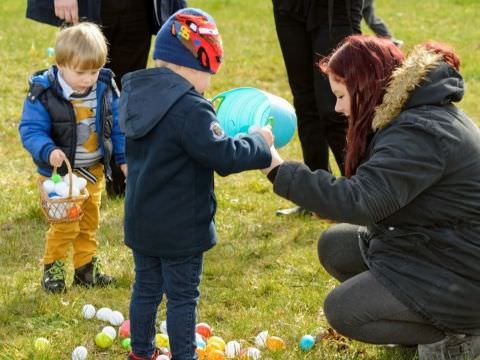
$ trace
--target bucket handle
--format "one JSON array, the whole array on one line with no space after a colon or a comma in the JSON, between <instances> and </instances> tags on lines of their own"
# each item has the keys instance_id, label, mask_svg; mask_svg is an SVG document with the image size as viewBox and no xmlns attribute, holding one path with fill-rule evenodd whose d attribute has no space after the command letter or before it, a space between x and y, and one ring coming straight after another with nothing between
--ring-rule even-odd
<instances>
[{"instance_id":1,"label":"bucket handle","mask_svg":"<svg viewBox=\"0 0 480 360\"><path fill-rule=\"evenodd\" d=\"M219 96L215 96L211 101L211 105L212 104L214 108L216 113L218 113L219 109L221 105L225 99L225 96L223 95L217 95Z\"/></svg>"},{"instance_id":2,"label":"bucket handle","mask_svg":"<svg viewBox=\"0 0 480 360\"><path fill-rule=\"evenodd\" d=\"M275 120L273 116L269 116L266 121L265 126L268 125L269 125L273 128Z\"/></svg>"}]
</instances>

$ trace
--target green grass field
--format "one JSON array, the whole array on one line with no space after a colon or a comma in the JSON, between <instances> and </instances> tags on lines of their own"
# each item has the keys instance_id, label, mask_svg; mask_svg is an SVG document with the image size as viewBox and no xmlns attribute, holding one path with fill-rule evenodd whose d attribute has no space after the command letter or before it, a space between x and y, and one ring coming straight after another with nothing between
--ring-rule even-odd
<instances>
[{"instance_id":1,"label":"green grass field","mask_svg":"<svg viewBox=\"0 0 480 360\"><path fill-rule=\"evenodd\" d=\"M83 319L80 312L83 305L88 303L121 311L127 318L130 292L133 276L131 253L123 244L123 201L103 198L101 226L98 234L99 254L104 260L107 272L120 278L116 288L90 290L71 288L63 295L47 295L40 288L44 235L47 225L39 208L35 169L30 157L20 144L17 128L30 74L35 70L47 67L53 60L46 55L46 49L54 45L55 28L24 19L26 1L4 0L0 2L0 58L2 79L0 86L0 281L0 359L70 359L72 350L79 345L87 346L90 359L125 359L126 352L117 340L109 350L95 348L94 337L106 324L99 321ZM227 340L237 339L245 346L253 344L255 335L264 330L285 340L287 348L281 353L263 352L263 359L414 359L414 353L367 345L351 341L344 347L333 341L320 343L311 351L303 354L298 347L299 337L328 326L322 312L323 298L337 284L319 265L316 253L316 240L328 224L312 218L281 218L275 216L275 209L292 205L273 194L270 183L258 171L216 179L216 189L219 205L216 221L220 243L206 254L197 320L212 324L215 333ZM215 16L224 41L226 57L224 67L215 78L207 95L211 97L221 91L240 86L253 86L292 100L274 27L270 0L191 0L189 5L203 8ZM396 37L404 40L406 50L417 43L432 39L450 43L461 56L467 92L460 106L478 122L480 118L480 20L480 2L476 0L378 0L377 12L389 25ZM280 151L285 158L301 160L300 146L297 138ZM46 353L35 353L33 343L37 337L47 337L52 344ZM165 319L165 303L161 304L158 321ZM71 283L73 269L69 260L67 282Z\"/></svg>"}]
</instances>

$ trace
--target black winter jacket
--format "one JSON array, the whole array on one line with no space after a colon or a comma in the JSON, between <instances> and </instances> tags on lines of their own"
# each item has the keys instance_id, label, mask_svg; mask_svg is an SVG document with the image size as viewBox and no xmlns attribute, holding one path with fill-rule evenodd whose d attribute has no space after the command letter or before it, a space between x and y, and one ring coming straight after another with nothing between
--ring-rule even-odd
<instances>
[{"instance_id":1,"label":"black winter jacket","mask_svg":"<svg viewBox=\"0 0 480 360\"><path fill-rule=\"evenodd\" d=\"M166 68L156 68L132 72L123 77L120 103L120 125L126 136L126 150L129 169L125 202L125 244L143 255L163 257L182 257L202 253L216 244L214 220L216 205L214 190L214 171L223 176L241 171L268 167L271 161L270 149L259 133L235 139L224 135L211 104L199 94L187 80Z\"/></svg>"},{"instance_id":2,"label":"black winter jacket","mask_svg":"<svg viewBox=\"0 0 480 360\"><path fill-rule=\"evenodd\" d=\"M152 15L151 19L150 28L153 35L157 33L161 26L168 18L172 14L178 10L186 7L186 0L149 0ZM40 22L56 26L60 26L63 20L55 16L54 4L54 0L27 0L26 17ZM101 16L101 0L78 0L79 19L85 18L89 21L102 25Z\"/></svg>"},{"instance_id":3,"label":"black winter jacket","mask_svg":"<svg viewBox=\"0 0 480 360\"><path fill-rule=\"evenodd\" d=\"M480 335L480 132L477 126L451 103L463 98L463 80L457 71L420 46L415 50L396 74L388 89L388 94L377 110L373 125L376 132L371 142L368 156L351 178L335 177L325 171L312 172L302 164L287 161L279 167L274 183L274 192L329 219L368 226L368 239L364 245L366 258L371 272L394 296L440 329L446 331Z\"/></svg>"}]
</instances>

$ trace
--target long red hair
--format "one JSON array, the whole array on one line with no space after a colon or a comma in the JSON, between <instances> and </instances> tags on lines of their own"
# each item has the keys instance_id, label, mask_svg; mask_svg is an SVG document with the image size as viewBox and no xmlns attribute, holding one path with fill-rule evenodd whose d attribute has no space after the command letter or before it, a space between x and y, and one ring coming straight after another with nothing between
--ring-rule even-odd
<instances>
[{"instance_id":1,"label":"long red hair","mask_svg":"<svg viewBox=\"0 0 480 360\"><path fill-rule=\"evenodd\" d=\"M348 122L347 139L345 163L345 174L348 178L355 174L357 168L366 154L369 138L372 133L372 123L376 107L381 104L388 84L395 69L401 65L404 59L404 54L389 40L372 36L354 35L347 38L327 57L322 60L319 65L322 72L345 84L351 99L351 107ZM442 55L444 61L457 70L460 66L460 60L452 48L445 44L429 41L422 45L429 51Z\"/></svg>"},{"instance_id":2,"label":"long red hair","mask_svg":"<svg viewBox=\"0 0 480 360\"><path fill-rule=\"evenodd\" d=\"M371 127L375 109L381 103L392 74L395 69L400 66L404 58L403 53L389 40L371 36L354 35L347 38L327 57L320 62L320 68L324 73L345 84L351 99L351 107L349 116L346 143L345 174L348 178L354 175L358 166L365 156L369 138L372 132Z\"/></svg>"}]
</instances>

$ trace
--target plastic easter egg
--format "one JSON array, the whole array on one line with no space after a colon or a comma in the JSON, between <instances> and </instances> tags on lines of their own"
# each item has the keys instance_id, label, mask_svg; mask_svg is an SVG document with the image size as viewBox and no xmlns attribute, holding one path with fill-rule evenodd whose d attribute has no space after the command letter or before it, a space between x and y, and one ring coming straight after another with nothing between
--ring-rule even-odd
<instances>
[{"instance_id":1,"label":"plastic easter egg","mask_svg":"<svg viewBox=\"0 0 480 360\"><path fill-rule=\"evenodd\" d=\"M226 343L225 352L227 358L232 359L240 355L241 347L240 343L237 341L233 340Z\"/></svg>"},{"instance_id":2,"label":"plastic easter egg","mask_svg":"<svg viewBox=\"0 0 480 360\"><path fill-rule=\"evenodd\" d=\"M45 192L45 193L49 194L53 192L54 192L55 183L50 179L46 179L42 184L42 187Z\"/></svg>"},{"instance_id":3,"label":"plastic easter egg","mask_svg":"<svg viewBox=\"0 0 480 360\"><path fill-rule=\"evenodd\" d=\"M116 330L111 326L106 326L102 329L102 333L103 332L110 336L112 339L113 340L115 339L117 334L116 335Z\"/></svg>"},{"instance_id":4,"label":"plastic easter egg","mask_svg":"<svg viewBox=\"0 0 480 360\"><path fill-rule=\"evenodd\" d=\"M126 338L121 341L122 348L123 347L125 349L130 351L131 349L131 340L130 338Z\"/></svg>"},{"instance_id":5,"label":"plastic easter egg","mask_svg":"<svg viewBox=\"0 0 480 360\"><path fill-rule=\"evenodd\" d=\"M51 180L56 184L60 182L61 180L62 182L62 177L57 173L55 173L51 175Z\"/></svg>"},{"instance_id":6,"label":"plastic easter egg","mask_svg":"<svg viewBox=\"0 0 480 360\"><path fill-rule=\"evenodd\" d=\"M206 343L203 339L201 335L197 334L199 336L196 336L196 346L199 348L205 349L206 345Z\"/></svg>"},{"instance_id":7,"label":"plastic easter egg","mask_svg":"<svg viewBox=\"0 0 480 360\"><path fill-rule=\"evenodd\" d=\"M74 184L73 186L72 184L72 196L75 197L76 197L80 195L80 188L79 190L78 185Z\"/></svg>"},{"instance_id":8,"label":"plastic easter egg","mask_svg":"<svg viewBox=\"0 0 480 360\"><path fill-rule=\"evenodd\" d=\"M164 354L159 355L156 359L157 360L170 360L170 357Z\"/></svg>"},{"instance_id":9,"label":"plastic easter egg","mask_svg":"<svg viewBox=\"0 0 480 360\"><path fill-rule=\"evenodd\" d=\"M95 316L96 312L95 308L94 306L90 304L87 304L83 306L82 310L82 314L85 319L91 319Z\"/></svg>"},{"instance_id":10,"label":"plastic easter egg","mask_svg":"<svg viewBox=\"0 0 480 360\"><path fill-rule=\"evenodd\" d=\"M164 321L161 321L160 328L160 332L163 334L168 335L167 327L167 323L166 320L162 320Z\"/></svg>"},{"instance_id":11,"label":"plastic easter egg","mask_svg":"<svg viewBox=\"0 0 480 360\"><path fill-rule=\"evenodd\" d=\"M34 347L37 352L43 352L49 349L50 345L50 344L49 340L43 337L38 337L34 342Z\"/></svg>"},{"instance_id":12,"label":"plastic easter egg","mask_svg":"<svg viewBox=\"0 0 480 360\"><path fill-rule=\"evenodd\" d=\"M105 349L109 348L113 343L113 340L107 333L101 332L96 335L95 340L96 345L100 348Z\"/></svg>"},{"instance_id":13,"label":"plastic easter egg","mask_svg":"<svg viewBox=\"0 0 480 360\"><path fill-rule=\"evenodd\" d=\"M124 318L122 313L118 311L112 311L111 315L110 313L109 321L111 325L115 326L119 326L124 322Z\"/></svg>"},{"instance_id":14,"label":"plastic easter egg","mask_svg":"<svg viewBox=\"0 0 480 360\"><path fill-rule=\"evenodd\" d=\"M223 360L225 359L225 355L223 351L217 349L210 352L207 351L207 360Z\"/></svg>"},{"instance_id":15,"label":"plastic easter egg","mask_svg":"<svg viewBox=\"0 0 480 360\"><path fill-rule=\"evenodd\" d=\"M106 321L108 322L111 316L112 312L111 308L103 307L97 311L96 316L98 320Z\"/></svg>"},{"instance_id":16,"label":"plastic easter egg","mask_svg":"<svg viewBox=\"0 0 480 360\"><path fill-rule=\"evenodd\" d=\"M160 349L159 347L159 354L162 354L168 356L170 358L172 357L171 352L170 353L169 348L165 347L161 347Z\"/></svg>"},{"instance_id":17,"label":"plastic easter egg","mask_svg":"<svg viewBox=\"0 0 480 360\"><path fill-rule=\"evenodd\" d=\"M71 175L67 174L62 177L62 181L66 183L67 184L71 183L70 182L70 176ZM74 184L77 177L75 174L72 174L72 181Z\"/></svg>"},{"instance_id":18,"label":"plastic easter egg","mask_svg":"<svg viewBox=\"0 0 480 360\"><path fill-rule=\"evenodd\" d=\"M81 208L77 205L75 204L68 208L67 215L69 219L76 219L81 213Z\"/></svg>"},{"instance_id":19,"label":"plastic easter egg","mask_svg":"<svg viewBox=\"0 0 480 360\"><path fill-rule=\"evenodd\" d=\"M156 334L155 339L155 343L157 347L162 348L160 347L165 347L169 348L169 338L167 335L159 333L160 334Z\"/></svg>"},{"instance_id":20,"label":"plastic easter egg","mask_svg":"<svg viewBox=\"0 0 480 360\"><path fill-rule=\"evenodd\" d=\"M268 331L265 330L265 331L260 332L255 338L255 344L260 348L262 348L266 346L266 341L268 337Z\"/></svg>"},{"instance_id":21,"label":"plastic easter egg","mask_svg":"<svg viewBox=\"0 0 480 360\"><path fill-rule=\"evenodd\" d=\"M207 354L216 350L222 350L220 344L216 342L212 342L214 343L207 344L205 348L205 350Z\"/></svg>"},{"instance_id":22,"label":"plastic easter egg","mask_svg":"<svg viewBox=\"0 0 480 360\"><path fill-rule=\"evenodd\" d=\"M302 351L308 351L312 349L315 343L315 338L311 335L307 335L309 334L305 335L300 339L300 340L299 344Z\"/></svg>"},{"instance_id":23,"label":"plastic easter egg","mask_svg":"<svg viewBox=\"0 0 480 360\"><path fill-rule=\"evenodd\" d=\"M207 359L206 355L207 357L205 349L199 348L197 346L196 351L198 358L198 360L205 360Z\"/></svg>"},{"instance_id":24,"label":"plastic easter egg","mask_svg":"<svg viewBox=\"0 0 480 360\"><path fill-rule=\"evenodd\" d=\"M130 320L125 320L121 325L119 329L119 333L120 337L125 338L131 337L130 336Z\"/></svg>"},{"instance_id":25,"label":"plastic easter egg","mask_svg":"<svg viewBox=\"0 0 480 360\"><path fill-rule=\"evenodd\" d=\"M79 346L75 348L72 353L72 360L83 360L87 359L88 352L85 346Z\"/></svg>"},{"instance_id":26,"label":"plastic easter egg","mask_svg":"<svg viewBox=\"0 0 480 360\"><path fill-rule=\"evenodd\" d=\"M87 184L87 180L85 178L81 177L77 177L76 185L78 186L79 190L83 190L86 186Z\"/></svg>"},{"instance_id":27,"label":"plastic easter egg","mask_svg":"<svg viewBox=\"0 0 480 360\"><path fill-rule=\"evenodd\" d=\"M64 182L63 181L55 183L54 191L61 197L63 198L68 197L69 193L69 186Z\"/></svg>"},{"instance_id":28,"label":"plastic easter egg","mask_svg":"<svg viewBox=\"0 0 480 360\"><path fill-rule=\"evenodd\" d=\"M206 323L198 323L196 326L196 332L203 336L204 338L208 339L212 334L212 328Z\"/></svg>"},{"instance_id":29,"label":"plastic easter egg","mask_svg":"<svg viewBox=\"0 0 480 360\"><path fill-rule=\"evenodd\" d=\"M46 49L46 53L47 57L52 57L55 53L55 49L52 47L47 47Z\"/></svg>"},{"instance_id":30,"label":"plastic easter egg","mask_svg":"<svg viewBox=\"0 0 480 360\"><path fill-rule=\"evenodd\" d=\"M53 191L53 192L48 193L48 197L51 199L53 199L60 198L60 197L57 193Z\"/></svg>"},{"instance_id":31,"label":"plastic easter egg","mask_svg":"<svg viewBox=\"0 0 480 360\"><path fill-rule=\"evenodd\" d=\"M269 350L274 351L285 349L286 347L284 340L279 337L273 336L269 336L266 341L266 346Z\"/></svg>"},{"instance_id":32,"label":"plastic easter egg","mask_svg":"<svg viewBox=\"0 0 480 360\"><path fill-rule=\"evenodd\" d=\"M224 340L221 337L217 336L210 336L212 337L208 338L207 345L215 343L216 344L219 346L220 350L224 351L226 345Z\"/></svg>"}]
</instances>

